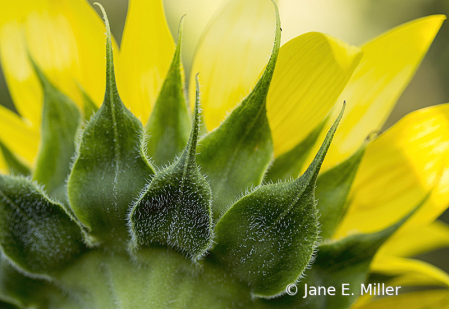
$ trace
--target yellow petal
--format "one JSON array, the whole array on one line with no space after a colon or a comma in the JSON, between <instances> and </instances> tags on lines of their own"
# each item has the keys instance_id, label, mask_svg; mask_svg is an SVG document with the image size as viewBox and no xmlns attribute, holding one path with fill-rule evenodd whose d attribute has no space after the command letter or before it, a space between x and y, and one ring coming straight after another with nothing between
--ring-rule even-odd
<instances>
[{"instance_id":1,"label":"yellow petal","mask_svg":"<svg viewBox=\"0 0 449 309\"><path fill-rule=\"evenodd\" d=\"M337 102L339 104L346 99L347 105L344 116L323 164L322 171L336 165L348 157L358 149L363 141L372 131L381 129L399 97L413 76L439 29L445 17L439 15L418 19L400 26L386 33L362 46L363 56L360 63ZM338 106L330 119L335 119L340 109Z\"/></svg>"},{"instance_id":2,"label":"yellow petal","mask_svg":"<svg viewBox=\"0 0 449 309\"><path fill-rule=\"evenodd\" d=\"M42 92L38 81L28 60L25 47L26 45L25 40L22 35L23 31L23 26L15 21L11 21L1 25L0 32L0 54L3 71L12 98L19 113L31 123L35 125L36 131L39 126L41 116L42 98Z\"/></svg>"},{"instance_id":3,"label":"yellow petal","mask_svg":"<svg viewBox=\"0 0 449 309\"><path fill-rule=\"evenodd\" d=\"M78 60L74 56L73 61L78 63L78 67L74 70L73 74L84 90L98 107L102 104L106 85L106 72L105 43L106 39L104 22L87 2L83 0L48 0L53 8L57 8L70 24L73 36L65 39L68 41L71 40L76 43L76 47L78 51ZM77 84L75 89L78 93L77 102L83 102L83 96ZM118 47L114 39L112 39L115 59L118 59Z\"/></svg>"},{"instance_id":4,"label":"yellow petal","mask_svg":"<svg viewBox=\"0 0 449 309\"><path fill-rule=\"evenodd\" d=\"M9 170L8 166L5 160L1 151L0 149L0 174L7 174Z\"/></svg>"},{"instance_id":5,"label":"yellow petal","mask_svg":"<svg viewBox=\"0 0 449 309\"><path fill-rule=\"evenodd\" d=\"M408 293L396 296L394 296L377 299L372 302L365 304L359 305L357 304L352 307L352 309L377 309L381 308L408 309L449 309L449 292L446 288L441 290L433 290L413 292Z\"/></svg>"},{"instance_id":6,"label":"yellow petal","mask_svg":"<svg viewBox=\"0 0 449 309\"><path fill-rule=\"evenodd\" d=\"M428 225L418 229L413 229L393 236L381 247L377 254L378 255L386 255L402 257L408 257L413 256L444 247L449 247L449 225L440 221L435 221Z\"/></svg>"},{"instance_id":7,"label":"yellow petal","mask_svg":"<svg viewBox=\"0 0 449 309\"><path fill-rule=\"evenodd\" d=\"M93 100L98 104L102 102L105 86L105 68L104 27L101 20L87 2L82 0L43 0L37 1L20 0L5 2L0 15L0 53L6 79L15 104L20 114L36 126L40 123L42 100L42 92L33 70L27 58L27 45L33 58L56 87L70 97L81 106L83 101L77 82L81 85Z\"/></svg>"},{"instance_id":8,"label":"yellow petal","mask_svg":"<svg viewBox=\"0 0 449 309\"><path fill-rule=\"evenodd\" d=\"M312 32L300 36L290 41L281 47L278 59L267 99L267 113L273 138L275 153L276 157L289 150L301 141L317 126L321 123L330 110L354 71L362 56L359 48L347 44L328 35Z\"/></svg>"},{"instance_id":9,"label":"yellow petal","mask_svg":"<svg viewBox=\"0 0 449 309\"><path fill-rule=\"evenodd\" d=\"M438 217L449 205L449 130L449 103L416 111L406 116L390 129L368 145L355 179L350 195L350 204L346 215L334 236L338 238L354 231L368 233L380 230L394 223L411 211L432 189L432 193L427 202L401 228L399 232L409 229L428 225Z\"/></svg>"},{"instance_id":10,"label":"yellow petal","mask_svg":"<svg viewBox=\"0 0 449 309\"><path fill-rule=\"evenodd\" d=\"M212 19L205 32L196 52L191 74L189 96L192 107L195 101L195 76L198 72L201 85L201 97L205 124L208 130L216 128L225 117L227 112L236 106L251 91L268 60L272 50L275 33L275 13L272 1L266 0L233 0L228 2Z\"/></svg>"},{"instance_id":11,"label":"yellow petal","mask_svg":"<svg viewBox=\"0 0 449 309\"><path fill-rule=\"evenodd\" d=\"M180 19L185 15L184 23L183 50L182 54L183 62L186 72L190 72L192 62L195 50L202 33L214 12L221 7L226 0L216 0L212 1L206 0L191 0L187 1L183 0L173 0L169 1L163 1L167 19L167 21L172 31L177 31Z\"/></svg>"},{"instance_id":12,"label":"yellow petal","mask_svg":"<svg viewBox=\"0 0 449 309\"><path fill-rule=\"evenodd\" d=\"M449 287L449 275L440 269L432 265L422 261L396 257L379 256L374 259L370 266L371 272L394 277L389 283L389 285L402 286L442 286Z\"/></svg>"},{"instance_id":13,"label":"yellow petal","mask_svg":"<svg viewBox=\"0 0 449 309\"><path fill-rule=\"evenodd\" d=\"M14 153L31 165L37 153L39 140L39 135L37 131L31 129L14 113L8 109L0 105L0 140Z\"/></svg>"},{"instance_id":14,"label":"yellow petal","mask_svg":"<svg viewBox=\"0 0 449 309\"><path fill-rule=\"evenodd\" d=\"M174 53L174 43L166 23L161 0L131 0L129 6L126 24L122 40L121 49L118 64L117 78L118 88L123 101L137 117L141 117L142 122L146 123L151 110L154 105L161 86L164 80Z\"/></svg>"}]
</instances>

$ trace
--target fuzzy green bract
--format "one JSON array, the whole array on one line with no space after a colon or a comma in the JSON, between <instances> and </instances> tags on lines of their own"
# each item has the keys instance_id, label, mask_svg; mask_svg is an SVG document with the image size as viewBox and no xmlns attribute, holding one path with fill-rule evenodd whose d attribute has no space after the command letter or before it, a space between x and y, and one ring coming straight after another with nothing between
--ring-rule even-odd
<instances>
[{"instance_id":1,"label":"fuzzy green bract","mask_svg":"<svg viewBox=\"0 0 449 309\"><path fill-rule=\"evenodd\" d=\"M204 172L208 175L213 193L213 206L214 219L217 220L221 215L239 195L243 193L244 189L259 185L262 181L265 172L272 158L273 148L270 130L266 113L266 99L269 87L274 71L275 64L278 56L280 44L280 21L277 17L276 34L273 51L264 73L250 94L232 112L220 126L202 139L200 143L198 161Z\"/></svg>"},{"instance_id":2,"label":"fuzzy green bract","mask_svg":"<svg viewBox=\"0 0 449 309\"><path fill-rule=\"evenodd\" d=\"M143 145L143 128L141 122L125 107L120 98L116 86L112 50L111 35L108 25L108 36L106 48L107 64L106 90L103 104L96 114L92 117L84 130L76 157L68 182L68 194L71 207L78 218L87 228L94 242L103 242L105 245L115 247L119 244L124 244L128 238L128 232L126 224L126 217L129 205L143 188L148 180L155 173L144 154Z\"/></svg>"},{"instance_id":3,"label":"fuzzy green bract","mask_svg":"<svg viewBox=\"0 0 449 309\"><path fill-rule=\"evenodd\" d=\"M41 146L36 168L29 172L4 144L0 144L12 176L0 175L0 305L4 308L247 308L349 308L357 296L314 299L285 295L287 285L296 284L301 293L306 283L341 286L342 281L358 286L366 280L369 264L378 248L407 218L376 234L350 236L339 241L329 241L344 214L353 180L364 152L364 146L348 160L319 176L319 171L345 108L334 122L313 161L303 175L298 176L324 125L320 125L301 143L273 162L273 149L270 129L266 114L266 98L278 56L281 31L278 11L275 4L276 32L272 54L256 86L217 129L200 138L201 100L197 78L197 96L192 117L186 104L180 57L182 34L181 22L177 48L154 109L145 128L120 100L115 81L110 29L106 17L107 39L106 49L107 67L106 90L103 104L99 110L84 93L85 108L82 112L65 96L49 82L38 66L34 65L44 90L44 102Z\"/></svg>"},{"instance_id":4,"label":"fuzzy green bract","mask_svg":"<svg viewBox=\"0 0 449 309\"><path fill-rule=\"evenodd\" d=\"M248 282L254 296L265 297L269 298L283 293L287 285L297 282L310 262L317 243L318 233L318 225L316 203L314 196L314 190L319 170L343 112L343 109L338 118L330 130L320 150L304 175L292 182L263 186L240 200L230 208L216 226L217 238L217 245L212 252L217 255L220 260L233 271Z\"/></svg>"},{"instance_id":5,"label":"fuzzy green bract","mask_svg":"<svg viewBox=\"0 0 449 309\"><path fill-rule=\"evenodd\" d=\"M2 176L0 178L0 242L4 255L12 260L17 266L30 273L40 276L51 276L68 266L72 260L84 250L84 246L81 229L79 227L61 205L52 201L41 192L38 187L28 179L17 177Z\"/></svg>"},{"instance_id":6,"label":"fuzzy green bract","mask_svg":"<svg viewBox=\"0 0 449 309\"><path fill-rule=\"evenodd\" d=\"M67 201L67 192L65 189L65 182L70 172L70 165L75 149L75 137L80 121L80 114L74 103L67 97L55 88L47 79L31 58L31 60L44 91L44 99L42 119L42 138L37 161L37 167L34 173L33 178L45 187L47 193L63 201Z\"/></svg>"},{"instance_id":7,"label":"fuzzy green bract","mask_svg":"<svg viewBox=\"0 0 449 309\"><path fill-rule=\"evenodd\" d=\"M190 120L188 109L184 95L183 78L182 74L181 61L182 29L182 20L179 27L178 42L171 66L170 67L151 116L146 125L145 131L149 138L146 144L146 154L151 158L155 165L160 167L173 161L176 155L180 153L184 148L189 138Z\"/></svg>"},{"instance_id":8,"label":"fuzzy green bract","mask_svg":"<svg viewBox=\"0 0 449 309\"><path fill-rule=\"evenodd\" d=\"M141 197L132 209L130 216L130 224L135 246L148 246L152 243L166 244L185 253L195 261L206 252L212 240L212 232L211 191L209 185L198 169L196 162L196 146L198 138L200 122L199 107L199 90L197 85L197 96L193 118L193 123L191 135L186 147L180 156L173 164L156 174L149 185L143 192Z\"/></svg>"}]
</instances>

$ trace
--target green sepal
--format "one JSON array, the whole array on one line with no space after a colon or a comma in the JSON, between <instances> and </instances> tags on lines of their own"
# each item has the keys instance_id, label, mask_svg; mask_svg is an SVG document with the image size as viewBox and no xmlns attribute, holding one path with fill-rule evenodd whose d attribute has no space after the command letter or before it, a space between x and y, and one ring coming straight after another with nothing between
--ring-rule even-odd
<instances>
[{"instance_id":1,"label":"green sepal","mask_svg":"<svg viewBox=\"0 0 449 309\"><path fill-rule=\"evenodd\" d=\"M45 187L45 191L52 197L54 197L61 201L67 201L66 185L66 181L70 171L70 166L75 153L75 138L80 122L80 114L78 109L72 100L55 88L32 59L30 56L31 62L43 88L44 97L41 130L41 138L36 167L32 178Z\"/></svg>"},{"instance_id":2,"label":"green sepal","mask_svg":"<svg viewBox=\"0 0 449 309\"><path fill-rule=\"evenodd\" d=\"M72 299L71 299L60 290L59 290L49 282L43 279L31 278L26 276L20 272L8 262L4 258L0 257L0 299L15 304L19 308L78 308ZM3 306L3 305L0 301L0 308L9 308Z\"/></svg>"},{"instance_id":3,"label":"green sepal","mask_svg":"<svg viewBox=\"0 0 449 309\"><path fill-rule=\"evenodd\" d=\"M143 188L148 180L154 173L153 169L145 156L142 144L143 138L143 128L140 122L123 104L118 94L115 79L111 39L111 35L107 18L102 7L104 13L107 32L106 57L107 61L106 90L104 101L101 107L89 121L82 135L77 156L68 183L68 192L70 204L76 216L88 229L93 241L102 241L105 246L119 250L125 250L125 244L129 237L126 224L128 207Z\"/></svg>"},{"instance_id":4,"label":"green sepal","mask_svg":"<svg viewBox=\"0 0 449 309\"><path fill-rule=\"evenodd\" d=\"M8 166L9 172L11 175L22 176L28 176L31 174L31 170L23 163L20 160L9 148L0 141L0 155L2 155L5 161Z\"/></svg>"},{"instance_id":5,"label":"green sepal","mask_svg":"<svg viewBox=\"0 0 449 309\"><path fill-rule=\"evenodd\" d=\"M283 296L275 301L272 305L278 305L279 308L296 308L313 309L317 308L340 309L350 308L352 304L361 294L361 285L366 282L369 271L370 264L376 253L386 240L404 224L428 199L428 195L409 213L399 221L387 228L378 232L366 234L355 234L340 240L324 243L319 246L316 259L311 268L307 270L303 281L297 284L298 288L298 292L294 297L287 295ZM311 286L317 287L320 286L330 287L332 286L336 288L335 295L330 295L310 296L303 298L305 294L305 284L307 284L309 291ZM342 284L348 284L345 293L348 295L343 295Z\"/></svg>"},{"instance_id":6,"label":"green sepal","mask_svg":"<svg viewBox=\"0 0 449 309\"><path fill-rule=\"evenodd\" d=\"M304 174L296 180L291 182L274 184L263 186L236 202L220 219L215 228L217 246L211 251L226 267L249 284L253 297L270 298L283 294L287 285L296 282L300 279L311 260L318 241L319 226L314 191L318 173L344 110L344 107L328 133L320 149Z\"/></svg>"},{"instance_id":7,"label":"green sepal","mask_svg":"<svg viewBox=\"0 0 449 309\"><path fill-rule=\"evenodd\" d=\"M343 217L346 212L346 208L348 201L348 197L352 184L366 148L366 144L364 143L361 148L345 161L318 176L315 194L318 201L317 207L320 215L321 233L321 237L324 239L331 238Z\"/></svg>"},{"instance_id":8,"label":"green sepal","mask_svg":"<svg viewBox=\"0 0 449 309\"><path fill-rule=\"evenodd\" d=\"M197 82L196 101L194 115L194 121L190 137L187 146L179 158L173 164L156 174L149 185L143 192L130 213L130 223L134 249L150 246L155 243L169 246L185 254L194 261L199 259L211 245L213 232L212 223L211 200L211 190L206 180L200 173L196 164L196 148L200 123L199 102L199 87Z\"/></svg>"},{"instance_id":9,"label":"green sepal","mask_svg":"<svg viewBox=\"0 0 449 309\"><path fill-rule=\"evenodd\" d=\"M289 151L281 155L274 160L266 175L266 180L275 182L279 181L287 181L291 179L296 179L300 173L305 161L310 153L324 127L328 120L327 116L324 121L317 126L306 138Z\"/></svg>"},{"instance_id":10,"label":"green sepal","mask_svg":"<svg viewBox=\"0 0 449 309\"><path fill-rule=\"evenodd\" d=\"M156 166L160 167L174 160L175 156L182 152L189 139L190 126L190 118L184 94L181 61L182 29L183 22L182 19L179 26L178 42L174 56L166 78L163 84L151 116L145 128L145 133L148 138L146 145L146 153L152 160Z\"/></svg>"},{"instance_id":11,"label":"green sepal","mask_svg":"<svg viewBox=\"0 0 449 309\"><path fill-rule=\"evenodd\" d=\"M52 276L65 268L84 251L83 235L80 228L65 210L62 205L50 200L33 182L26 178L0 175L0 245L5 256L17 266L29 273L42 276Z\"/></svg>"},{"instance_id":12,"label":"green sepal","mask_svg":"<svg viewBox=\"0 0 449 309\"><path fill-rule=\"evenodd\" d=\"M227 209L245 190L260 184L272 158L273 148L271 134L266 113L266 99L273 74L279 51L281 33L279 15L277 6L274 2L276 17L276 34L272 54L263 74L250 94L232 112L218 128L207 135L200 141L198 148L199 152L198 163L208 178L212 189L213 197L212 209L215 222Z\"/></svg>"}]
</instances>

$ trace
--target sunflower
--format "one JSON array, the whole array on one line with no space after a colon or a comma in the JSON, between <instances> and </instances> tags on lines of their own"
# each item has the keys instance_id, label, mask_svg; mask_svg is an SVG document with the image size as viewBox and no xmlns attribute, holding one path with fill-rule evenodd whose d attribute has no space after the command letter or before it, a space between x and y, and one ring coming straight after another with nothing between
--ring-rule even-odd
<instances>
[{"instance_id":1,"label":"sunflower","mask_svg":"<svg viewBox=\"0 0 449 309\"><path fill-rule=\"evenodd\" d=\"M392 29L358 48L318 31L303 34L280 46L281 28L276 4L268 0L230 0L220 9L202 34L186 84L181 62L182 20L176 45L166 22L161 0L131 0L120 49L112 38L106 17L107 39L105 59L104 22L85 0L19 0L4 3L0 16L0 54L3 70L17 113L0 105L0 245L3 253L0 298L5 306L74 307L108 308L119 305L127 308L174 307L234 306L324 308L377 308L381 306L404 308L445 308L449 298L449 275L432 265L411 257L449 245L449 227L436 219L449 206L449 105L444 104L415 111L381 134L377 134L417 69L446 17L438 15L421 18ZM302 298L309 285L340 286L345 283L353 285L355 294ZM419 291L409 290L394 296L364 295L362 285L371 283L425 288ZM302 293L287 296L293 286Z\"/></svg>"}]
</instances>

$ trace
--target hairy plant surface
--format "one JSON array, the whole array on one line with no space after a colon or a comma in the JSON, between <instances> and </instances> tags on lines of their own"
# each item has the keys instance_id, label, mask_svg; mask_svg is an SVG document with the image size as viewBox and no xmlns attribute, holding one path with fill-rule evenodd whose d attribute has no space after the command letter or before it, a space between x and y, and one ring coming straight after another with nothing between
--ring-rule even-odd
<instances>
[{"instance_id":1,"label":"hairy plant surface","mask_svg":"<svg viewBox=\"0 0 449 309\"><path fill-rule=\"evenodd\" d=\"M182 25L181 20L177 46L152 112L145 126L122 102L116 86L112 39L107 18L106 69L106 90L103 103L99 110L85 92L83 111L50 80L29 53L29 60L43 90L41 140L35 167L31 171L5 144L0 147L12 175L0 175L0 244L3 255L0 261L0 301L3 308L350 308L361 294L361 285L367 282L372 260L387 240L429 200L429 191L420 199L414 199L406 212L396 216L391 223L375 231L334 238L351 202L350 192L369 140L363 142L354 153L323 173L319 172L345 111L345 103L341 102L337 116L328 130L326 124L331 116L327 116L296 146L273 159L274 142L267 113L267 99L279 57L281 29L277 7L274 3L276 19L275 39L270 58L254 87L217 128L209 132L202 126L200 82L195 78L196 93L192 114L186 103L181 59ZM303 297L307 286L335 286L336 296ZM350 295L343 295L342 283L351 285ZM324 138L319 148L313 147L323 134ZM288 295L289 287L294 287L297 295ZM306 42L316 40L314 34L309 34ZM306 167L310 153L315 156Z\"/></svg>"}]
</instances>

